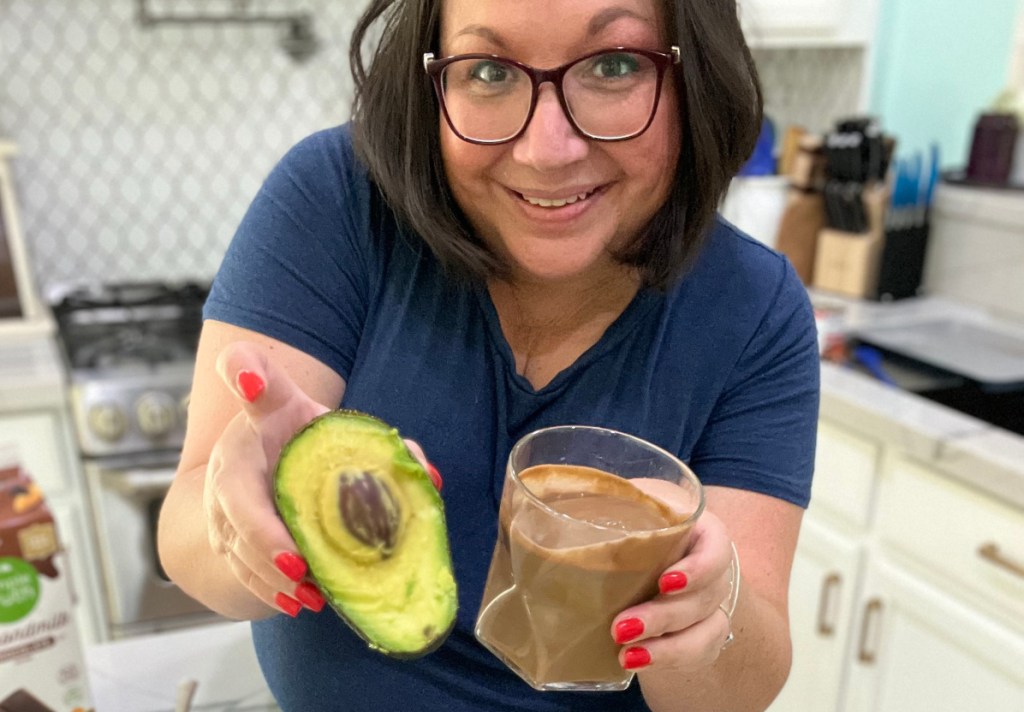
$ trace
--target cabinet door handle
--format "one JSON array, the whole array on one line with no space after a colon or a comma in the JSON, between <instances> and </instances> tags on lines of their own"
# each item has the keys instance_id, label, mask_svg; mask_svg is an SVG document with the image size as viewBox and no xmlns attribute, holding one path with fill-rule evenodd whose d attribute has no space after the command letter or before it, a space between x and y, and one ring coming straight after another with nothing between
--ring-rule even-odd
<instances>
[{"instance_id":1,"label":"cabinet door handle","mask_svg":"<svg viewBox=\"0 0 1024 712\"><path fill-rule=\"evenodd\" d=\"M1019 577L1024 578L1024 565L1013 560L1002 554L997 544L993 542L988 542L979 547L978 553L981 558Z\"/></svg>"},{"instance_id":2,"label":"cabinet door handle","mask_svg":"<svg viewBox=\"0 0 1024 712\"><path fill-rule=\"evenodd\" d=\"M818 633L824 637L829 637L835 634L834 610L833 606L834 594L841 587L842 579L838 573L830 573L823 581L819 603L818 622Z\"/></svg>"},{"instance_id":3,"label":"cabinet door handle","mask_svg":"<svg viewBox=\"0 0 1024 712\"><path fill-rule=\"evenodd\" d=\"M866 604L858 646L859 650L858 656L861 663L868 665L875 664L877 657L878 624L873 624L882 612L883 605L881 599L873 598ZM873 646L869 648L869 637L873 637ZM875 635L871 636L872 630L876 631Z\"/></svg>"}]
</instances>

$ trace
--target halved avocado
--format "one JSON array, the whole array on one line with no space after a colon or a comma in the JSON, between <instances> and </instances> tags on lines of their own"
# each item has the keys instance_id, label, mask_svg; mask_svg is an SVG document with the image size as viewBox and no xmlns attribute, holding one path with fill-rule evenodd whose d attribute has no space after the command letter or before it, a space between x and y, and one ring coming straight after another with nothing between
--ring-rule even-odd
<instances>
[{"instance_id":1,"label":"halved avocado","mask_svg":"<svg viewBox=\"0 0 1024 712\"><path fill-rule=\"evenodd\" d=\"M454 624L457 602L442 499L425 470L407 448L396 429L377 419L354 411L337 410L314 419L293 436L281 453L273 480L277 509L309 566L310 573L334 610L374 649L396 657L413 658L429 653L442 643Z\"/></svg>"}]
</instances>

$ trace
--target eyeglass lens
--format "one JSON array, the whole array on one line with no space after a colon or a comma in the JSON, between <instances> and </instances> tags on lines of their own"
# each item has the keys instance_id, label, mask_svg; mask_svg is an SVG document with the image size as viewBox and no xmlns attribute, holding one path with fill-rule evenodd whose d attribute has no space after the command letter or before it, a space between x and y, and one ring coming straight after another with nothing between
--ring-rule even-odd
<instances>
[{"instance_id":1,"label":"eyeglass lens","mask_svg":"<svg viewBox=\"0 0 1024 712\"><path fill-rule=\"evenodd\" d=\"M628 137L642 130L648 122L655 107L658 84L658 68L650 58L636 53L615 51L582 59L570 67L562 80L562 91L572 119L580 130L591 137L609 139ZM492 59L469 58L453 61L442 72L443 95L449 118L458 132L467 138L483 141L499 141L517 135L529 117L533 92L531 77L523 70L512 64Z\"/></svg>"}]
</instances>

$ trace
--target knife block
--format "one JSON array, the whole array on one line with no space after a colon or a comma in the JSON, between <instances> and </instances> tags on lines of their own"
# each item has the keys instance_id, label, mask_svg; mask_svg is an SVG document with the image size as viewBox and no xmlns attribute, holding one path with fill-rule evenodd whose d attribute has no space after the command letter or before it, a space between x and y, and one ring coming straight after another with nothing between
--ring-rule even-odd
<instances>
[{"instance_id":1,"label":"knife block","mask_svg":"<svg viewBox=\"0 0 1024 712\"><path fill-rule=\"evenodd\" d=\"M885 244L885 215L889 197L888 187L880 183L864 188L864 203L869 229L862 233L851 233L829 228L822 229L818 234L814 263L813 286L818 289L856 298L874 298L877 291L880 263Z\"/></svg>"},{"instance_id":2,"label":"knife block","mask_svg":"<svg viewBox=\"0 0 1024 712\"><path fill-rule=\"evenodd\" d=\"M801 281L806 285L812 285L817 246L819 235L825 224L825 212L823 196L818 192L791 186L779 225L775 247L789 259Z\"/></svg>"}]
</instances>

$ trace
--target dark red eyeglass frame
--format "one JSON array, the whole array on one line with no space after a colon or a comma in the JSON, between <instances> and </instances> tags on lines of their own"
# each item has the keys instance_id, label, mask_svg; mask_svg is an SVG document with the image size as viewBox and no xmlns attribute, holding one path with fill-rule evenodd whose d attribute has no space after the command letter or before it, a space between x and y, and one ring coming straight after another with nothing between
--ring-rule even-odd
<instances>
[{"instance_id":1,"label":"dark red eyeglass frame","mask_svg":"<svg viewBox=\"0 0 1024 712\"><path fill-rule=\"evenodd\" d=\"M423 55L423 66L432 81L443 114L450 128L461 140L478 145L497 145L514 141L524 133L531 122L537 103L540 87L544 82L552 82L560 104L569 122L579 134L591 140L609 142L630 140L644 133L652 123L659 105L662 85L666 69L681 62L679 46L672 46L669 52L623 47L606 48L592 52L552 69L538 69L509 58L485 53L462 54L439 59L431 52ZM581 62L596 56L617 52L641 55L651 60L657 70L657 80L654 103L647 121L638 131L619 137L601 137L590 134L580 127L573 116L563 92L562 84L564 77L572 67ZM491 60L515 66L524 72L532 81L532 92L529 110L521 128L513 135L504 139L484 140L467 137L456 128L448 112L442 84L442 72L448 66L457 61L470 59Z\"/></svg>"}]
</instances>

